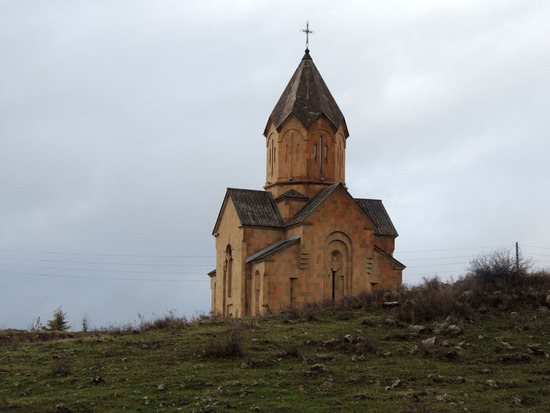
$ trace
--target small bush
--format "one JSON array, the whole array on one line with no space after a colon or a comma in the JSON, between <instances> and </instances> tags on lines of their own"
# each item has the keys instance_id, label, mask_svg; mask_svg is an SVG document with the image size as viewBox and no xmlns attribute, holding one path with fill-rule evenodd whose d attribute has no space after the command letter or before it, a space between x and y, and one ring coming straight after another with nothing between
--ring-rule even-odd
<instances>
[{"instance_id":1,"label":"small bush","mask_svg":"<svg viewBox=\"0 0 550 413\"><path fill-rule=\"evenodd\" d=\"M246 324L238 322L229 326L227 330L220 334L213 337L206 346L202 352L205 357L220 358L235 357L245 355L244 342L244 332L246 329Z\"/></svg>"},{"instance_id":2,"label":"small bush","mask_svg":"<svg viewBox=\"0 0 550 413\"><path fill-rule=\"evenodd\" d=\"M473 259L467 269L469 275L474 276L484 283L502 288L510 287L519 281L519 279L527 274L532 265L531 261L519 256L517 260L512 255L510 250L503 249L487 254L482 254Z\"/></svg>"},{"instance_id":3,"label":"small bush","mask_svg":"<svg viewBox=\"0 0 550 413\"><path fill-rule=\"evenodd\" d=\"M72 363L70 359L64 356L54 356L51 365L52 369L52 373L57 376L67 376L71 374L72 370Z\"/></svg>"},{"instance_id":4,"label":"small bush","mask_svg":"<svg viewBox=\"0 0 550 413\"><path fill-rule=\"evenodd\" d=\"M415 324L446 318L450 316L456 318L467 315L468 311L457 298L457 292L452 284L443 283L437 276L431 279L425 279L423 284L409 289L404 287L401 293L401 305L393 309L395 317L400 321Z\"/></svg>"}]
</instances>

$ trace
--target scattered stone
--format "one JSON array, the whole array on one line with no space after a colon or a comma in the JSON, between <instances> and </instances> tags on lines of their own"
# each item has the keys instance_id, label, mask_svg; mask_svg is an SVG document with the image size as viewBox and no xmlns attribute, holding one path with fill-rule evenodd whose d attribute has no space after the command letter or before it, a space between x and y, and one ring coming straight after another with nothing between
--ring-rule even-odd
<instances>
[{"instance_id":1,"label":"scattered stone","mask_svg":"<svg viewBox=\"0 0 550 413\"><path fill-rule=\"evenodd\" d=\"M482 340L486 338L482 335L479 335L478 338L480 340Z\"/></svg>"},{"instance_id":2,"label":"scattered stone","mask_svg":"<svg viewBox=\"0 0 550 413\"><path fill-rule=\"evenodd\" d=\"M459 358L460 356L459 350L462 350L462 348L458 347L454 347L456 348L452 348L444 352L443 356L448 359L454 359L452 360Z\"/></svg>"},{"instance_id":3,"label":"scattered stone","mask_svg":"<svg viewBox=\"0 0 550 413\"><path fill-rule=\"evenodd\" d=\"M166 386L163 384L159 384L157 388L158 391L164 391L166 390Z\"/></svg>"},{"instance_id":4,"label":"scattered stone","mask_svg":"<svg viewBox=\"0 0 550 413\"><path fill-rule=\"evenodd\" d=\"M423 400L415 393L410 389L405 393L404 397L406 399L413 402L419 402Z\"/></svg>"},{"instance_id":5,"label":"scattered stone","mask_svg":"<svg viewBox=\"0 0 550 413\"><path fill-rule=\"evenodd\" d=\"M330 347L335 345L337 344L337 340L333 338L332 339L325 341L323 341L323 345L326 347Z\"/></svg>"},{"instance_id":6,"label":"scattered stone","mask_svg":"<svg viewBox=\"0 0 550 413\"><path fill-rule=\"evenodd\" d=\"M538 343L532 343L527 345L528 350L531 354L539 356L542 355L543 357L546 353L542 345Z\"/></svg>"},{"instance_id":7,"label":"scattered stone","mask_svg":"<svg viewBox=\"0 0 550 413\"><path fill-rule=\"evenodd\" d=\"M410 325L409 327L409 331L419 334L423 333L427 331L427 329L425 326L421 325Z\"/></svg>"},{"instance_id":8,"label":"scattered stone","mask_svg":"<svg viewBox=\"0 0 550 413\"><path fill-rule=\"evenodd\" d=\"M430 378L431 378L433 382L438 383L443 383L444 381L444 380L443 376L439 375L433 375L431 374L427 377Z\"/></svg>"},{"instance_id":9,"label":"scattered stone","mask_svg":"<svg viewBox=\"0 0 550 413\"><path fill-rule=\"evenodd\" d=\"M412 354L413 355L418 353L419 349L418 345L414 344L415 345L412 345L408 352L408 354Z\"/></svg>"},{"instance_id":10,"label":"scattered stone","mask_svg":"<svg viewBox=\"0 0 550 413\"><path fill-rule=\"evenodd\" d=\"M503 340L500 344L505 348L508 350L512 350L515 348L509 343L504 341Z\"/></svg>"},{"instance_id":11,"label":"scattered stone","mask_svg":"<svg viewBox=\"0 0 550 413\"><path fill-rule=\"evenodd\" d=\"M479 372L482 374L491 374L492 372L492 370L488 369L483 369Z\"/></svg>"},{"instance_id":12,"label":"scattered stone","mask_svg":"<svg viewBox=\"0 0 550 413\"><path fill-rule=\"evenodd\" d=\"M550 294L546 296L545 303L549 306L550 306Z\"/></svg>"},{"instance_id":13,"label":"scattered stone","mask_svg":"<svg viewBox=\"0 0 550 413\"><path fill-rule=\"evenodd\" d=\"M523 402L523 400L517 396L512 396L511 401L510 403L514 405L521 405Z\"/></svg>"},{"instance_id":14,"label":"scattered stone","mask_svg":"<svg viewBox=\"0 0 550 413\"><path fill-rule=\"evenodd\" d=\"M441 402L450 402L452 399L452 397L445 393L446 394L436 396L436 399Z\"/></svg>"},{"instance_id":15,"label":"scattered stone","mask_svg":"<svg viewBox=\"0 0 550 413\"><path fill-rule=\"evenodd\" d=\"M399 306L399 302L395 301L388 301L383 303L383 308L394 308Z\"/></svg>"},{"instance_id":16,"label":"scattered stone","mask_svg":"<svg viewBox=\"0 0 550 413\"><path fill-rule=\"evenodd\" d=\"M350 334L346 334L344 337L344 341L348 343L352 343L353 342L353 338Z\"/></svg>"},{"instance_id":17,"label":"scattered stone","mask_svg":"<svg viewBox=\"0 0 550 413\"><path fill-rule=\"evenodd\" d=\"M314 364L316 365L311 366L309 370L304 372L304 373L306 376L310 376L315 374L319 374L325 372L326 370L326 366L323 364Z\"/></svg>"},{"instance_id":18,"label":"scattered stone","mask_svg":"<svg viewBox=\"0 0 550 413\"><path fill-rule=\"evenodd\" d=\"M96 385L103 383L104 381L102 377L98 375L97 375L92 379L92 383Z\"/></svg>"},{"instance_id":19,"label":"scattered stone","mask_svg":"<svg viewBox=\"0 0 550 413\"><path fill-rule=\"evenodd\" d=\"M385 388L386 392L387 390L391 390L396 388L400 386L401 384L401 383L400 379L395 379L390 386L386 386Z\"/></svg>"},{"instance_id":20,"label":"scattered stone","mask_svg":"<svg viewBox=\"0 0 550 413\"><path fill-rule=\"evenodd\" d=\"M318 371L322 372L326 371L326 366L323 364L315 364L309 369L312 371Z\"/></svg>"},{"instance_id":21,"label":"scattered stone","mask_svg":"<svg viewBox=\"0 0 550 413\"><path fill-rule=\"evenodd\" d=\"M496 381L494 380L487 380L486 383L487 386L494 389L498 389L499 387Z\"/></svg>"},{"instance_id":22,"label":"scattered stone","mask_svg":"<svg viewBox=\"0 0 550 413\"><path fill-rule=\"evenodd\" d=\"M434 333L438 334L443 332L448 328L449 324L445 322L441 323L434 322L433 324L433 328L432 329Z\"/></svg>"},{"instance_id":23,"label":"scattered stone","mask_svg":"<svg viewBox=\"0 0 550 413\"><path fill-rule=\"evenodd\" d=\"M382 357L387 358L391 357L392 355L393 354L389 351L384 352L382 353Z\"/></svg>"},{"instance_id":24,"label":"scattered stone","mask_svg":"<svg viewBox=\"0 0 550 413\"><path fill-rule=\"evenodd\" d=\"M454 378L454 382L457 383L465 383L466 380L462 376L458 376Z\"/></svg>"},{"instance_id":25,"label":"scattered stone","mask_svg":"<svg viewBox=\"0 0 550 413\"><path fill-rule=\"evenodd\" d=\"M437 340L437 337L435 336L424 340L422 340L422 344L426 347L432 347L436 344Z\"/></svg>"},{"instance_id":26,"label":"scattered stone","mask_svg":"<svg viewBox=\"0 0 550 413\"><path fill-rule=\"evenodd\" d=\"M519 353L502 353L498 358L499 361L505 363L523 362L528 361L530 360L529 356L525 354Z\"/></svg>"},{"instance_id":27,"label":"scattered stone","mask_svg":"<svg viewBox=\"0 0 550 413\"><path fill-rule=\"evenodd\" d=\"M461 330L459 326L452 324L447 327L446 332L452 335L457 335L461 333Z\"/></svg>"}]
</instances>

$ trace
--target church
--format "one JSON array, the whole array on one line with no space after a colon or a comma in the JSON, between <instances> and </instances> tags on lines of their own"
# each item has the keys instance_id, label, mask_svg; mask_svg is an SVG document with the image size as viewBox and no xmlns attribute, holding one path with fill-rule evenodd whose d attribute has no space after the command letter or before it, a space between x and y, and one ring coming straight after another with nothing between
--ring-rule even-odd
<instances>
[{"instance_id":1,"label":"church","mask_svg":"<svg viewBox=\"0 0 550 413\"><path fill-rule=\"evenodd\" d=\"M216 246L216 269L209 273L211 284L211 313L226 317L258 316L272 313L313 301L338 300L345 296L380 288L393 290L401 284L404 265L392 256L398 234L382 202L376 199L353 198L345 183L345 154L348 129L343 115L306 48L305 54L269 117L264 132L266 143L266 178L264 190L228 188L213 229Z\"/></svg>"}]
</instances>

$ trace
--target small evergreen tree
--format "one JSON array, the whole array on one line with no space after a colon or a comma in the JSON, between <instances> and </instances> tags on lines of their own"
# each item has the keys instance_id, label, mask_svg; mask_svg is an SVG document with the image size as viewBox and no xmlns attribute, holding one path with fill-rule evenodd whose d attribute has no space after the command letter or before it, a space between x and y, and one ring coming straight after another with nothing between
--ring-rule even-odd
<instances>
[{"instance_id":1,"label":"small evergreen tree","mask_svg":"<svg viewBox=\"0 0 550 413\"><path fill-rule=\"evenodd\" d=\"M49 330L56 331L65 331L69 329L67 318L67 313L63 312L60 305L54 312L53 318L47 322L47 326Z\"/></svg>"}]
</instances>

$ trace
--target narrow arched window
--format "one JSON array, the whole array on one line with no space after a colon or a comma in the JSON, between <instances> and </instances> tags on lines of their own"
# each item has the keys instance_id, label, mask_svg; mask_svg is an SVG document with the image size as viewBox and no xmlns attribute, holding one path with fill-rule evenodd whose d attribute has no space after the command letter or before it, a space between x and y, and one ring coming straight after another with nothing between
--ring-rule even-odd
<instances>
[{"instance_id":1,"label":"narrow arched window","mask_svg":"<svg viewBox=\"0 0 550 413\"><path fill-rule=\"evenodd\" d=\"M225 281L227 284L226 288L227 296L227 297L231 297L232 295L232 260L233 262L232 255L232 250L229 244L226 249L224 266L225 276Z\"/></svg>"}]
</instances>

